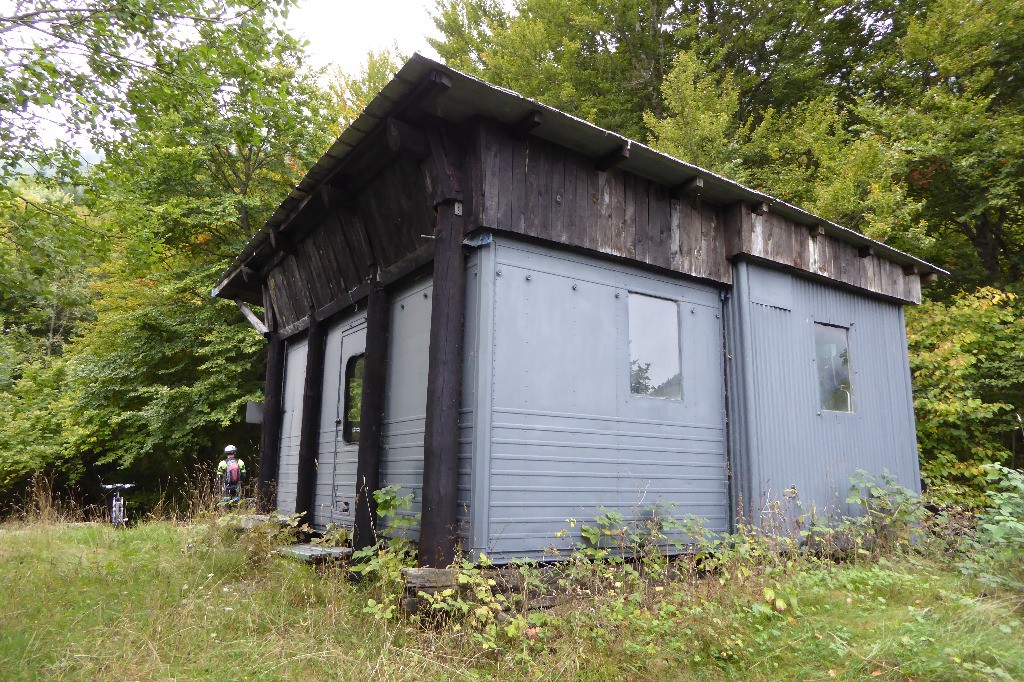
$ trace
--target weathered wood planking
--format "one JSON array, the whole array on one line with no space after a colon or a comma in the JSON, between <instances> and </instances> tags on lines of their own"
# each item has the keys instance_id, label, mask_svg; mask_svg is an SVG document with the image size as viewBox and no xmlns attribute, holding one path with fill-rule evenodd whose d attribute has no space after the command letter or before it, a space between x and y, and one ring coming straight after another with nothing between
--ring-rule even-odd
<instances>
[{"instance_id":1,"label":"weathered wood planking","mask_svg":"<svg viewBox=\"0 0 1024 682\"><path fill-rule=\"evenodd\" d=\"M875 255L860 256L857 246L826 235L815 236L807 226L796 223L769 211L760 216L752 212L747 204L735 204L724 209L723 221L727 257L732 258L746 256L776 263L887 297L909 302L921 303L921 287L920 276L916 274L905 275L900 265Z\"/></svg>"},{"instance_id":2,"label":"weathered wood planking","mask_svg":"<svg viewBox=\"0 0 1024 682\"><path fill-rule=\"evenodd\" d=\"M353 206L332 207L306 232L296 246L297 254L285 256L265 273L267 289L279 329L294 328L307 316L310 301L317 310L327 309L367 283L374 264L385 270L414 254L429 241L422 236L433 231L433 212L428 196L427 181L421 163L412 159L398 158L363 187Z\"/></svg>"},{"instance_id":3,"label":"weathered wood planking","mask_svg":"<svg viewBox=\"0 0 1024 682\"><path fill-rule=\"evenodd\" d=\"M692 276L729 284L732 278L731 258L744 255L794 268L892 298L920 302L920 277L903 274L901 266L873 255L861 258L855 246L815 232L772 212L752 213L749 205L718 206L700 198L672 192L663 185L614 167L600 172L592 159L534 136L515 137L512 131L491 120L479 120L459 131L448 129L445 144L465 148L449 154L467 180L465 229L493 228L637 261ZM385 272L423 248L435 225L432 198L437 189L430 163L399 155L362 186L352 202L331 205L296 241L294 254L280 256L262 272L277 329L299 329L311 302L317 310L333 309L366 284L375 265Z\"/></svg>"},{"instance_id":4,"label":"weathered wood planking","mask_svg":"<svg viewBox=\"0 0 1024 682\"><path fill-rule=\"evenodd\" d=\"M687 200L673 200L667 187L616 168L598 171L594 160L536 137L515 138L512 132L486 120L478 127L478 137L468 163L479 171L480 209L473 215L480 225L467 225L468 230L482 226L587 249L725 283L731 282L731 269L725 257L725 241L716 207L698 210Z\"/></svg>"}]
</instances>

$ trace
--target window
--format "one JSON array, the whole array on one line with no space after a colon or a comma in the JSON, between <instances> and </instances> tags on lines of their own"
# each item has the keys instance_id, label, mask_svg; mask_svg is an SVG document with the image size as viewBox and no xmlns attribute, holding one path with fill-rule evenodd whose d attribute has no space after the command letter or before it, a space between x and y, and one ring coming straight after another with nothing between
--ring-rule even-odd
<instances>
[{"instance_id":1,"label":"window","mask_svg":"<svg viewBox=\"0 0 1024 682\"><path fill-rule=\"evenodd\" d=\"M345 388L343 429L342 438L347 443L359 443L362 383L365 354L359 354L349 358L345 371Z\"/></svg>"},{"instance_id":2,"label":"window","mask_svg":"<svg viewBox=\"0 0 1024 682\"><path fill-rule=\"evenodd\" d=\"M815 335L816 359L821 409L826 411L853 412L853 397L851 381L850 358L847 328L816 323L814 327Z\"/></svg>"},{"instance_id":3,"label":"window","mask_svg":"<svg viewBox=\"0 0 1024 682\"><path fill-rule=\"evenodd\" d=\"M649 396L666 399L681 399L681 357L678 304L673 301L638 294L630 293L628 299L630 371L630 389L632 394Z\"/></svg>"}]
</instances>

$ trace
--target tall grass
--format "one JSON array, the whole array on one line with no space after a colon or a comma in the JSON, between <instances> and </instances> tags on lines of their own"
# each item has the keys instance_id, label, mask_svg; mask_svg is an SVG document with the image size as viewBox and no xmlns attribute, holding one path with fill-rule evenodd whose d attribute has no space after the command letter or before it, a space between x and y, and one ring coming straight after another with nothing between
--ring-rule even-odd
<instances>
[{"instance_id":1,"label":"tall grass","mask_svg":"<svg viewBox=\"0 0 1024 682\"><path fill-rule=\"evenodd\" d=\"M477 556L457 567L457 586L424 600L424 610L415 619L389 608L401 596L395 576L402 563L389 549L379 548L357 580L346 566L312 567L287 561L272 551L290 533L287 526L264 526L242 536L220 523L214 500L202 489L184 513L120 530L104 525L72 526L41 520L0 535L0 679L135 680L343 679L449 680L882 679L957 680L1024 679L1024 594L1012 585L994 584L961 569L969 544L944 536L941 517L902 526L880 516L851 528L818 528L844 539L826 553L780 542L751 528L728 538L699 538L693 553L671 560L656 551L641 552L638 559L622 558L623 543L650 540L650 527L639 534L608 525L597 537L612 538L612 546L583 546L557 563L526 565L496 574ZM869 539L884 532L885 543Z\"/></svg>"}]
</instances>

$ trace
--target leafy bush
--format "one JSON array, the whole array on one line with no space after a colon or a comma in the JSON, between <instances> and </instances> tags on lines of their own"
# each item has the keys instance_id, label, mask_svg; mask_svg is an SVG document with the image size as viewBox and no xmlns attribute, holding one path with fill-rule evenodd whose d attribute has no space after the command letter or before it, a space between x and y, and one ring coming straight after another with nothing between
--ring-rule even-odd
<instances>
[{"instance_id":1,"label":"leafy bush","mask_svg":"<svg viewBox=\"0 0 1024 682\"><path fill-rule=\"evenodd\" d=\"M1010 441L1019 425L1011 413L1024 403L1020 378L1024 372L1024 356L1020 351L1020 340L1024 335L1024 300L1010 292L987 287L972 293L962 293L948 303L931 302L907 311L908 334L922 475L929 487L929 494L939 502L947 504L965 504L979 509L985 502L987 463L1009 463L1011 455Z\"/></svg>"},{"instance_id":2,"label":"leafy bush","mask_svg":"<svg viewBox=\"0 0 1024 682\"><path fill-rule=\"evenodd\" d=\"M1024 587L1024 488L1024 473L999 465L985 466L986 480L990 482L989 504L978 517L977 532L970 551L966 555L961 566L970 574L977 575L983 582L995 586L1009 586L1018 589Z\"/></svg>"}]
</instances>

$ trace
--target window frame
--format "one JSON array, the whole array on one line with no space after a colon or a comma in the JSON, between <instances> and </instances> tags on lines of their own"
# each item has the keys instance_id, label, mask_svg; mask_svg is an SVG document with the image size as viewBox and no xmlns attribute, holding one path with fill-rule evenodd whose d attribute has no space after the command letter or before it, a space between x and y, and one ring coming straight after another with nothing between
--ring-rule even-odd
<instances>
[{"instance_id":1,"label":"window frame","mask_svg":"<svg viewBox=\"0 0 1024 682\"><path fill-rule=\"evenodd\" d=\"M854 372L852 360L852 339L853 323L843 324L828 321L812 320L812 345L815 368L815 381L817 385L818 401L818 412L836 414L856 414L856 405L854 381ZM819 347L818 332L818 327L842 330L845 336L845 349L849 356L847 366L848 391L844 389L847 394L847 403L848 409L832 409L825 406L825 396L822 392L822 369L818 351Z\"/></svg>"},{"instance_id":2,"label":"window frame","mask_svg":"<svg viewBox=\"0 0 1024 682\"><path fill-rule=\"evenodd\" d=\"M352 399L350 387L351 380L355 378L355 369L359 362L365 363L365 351L351 355L346 362L342 386L343 393L342 432L342 439L345 444L354 445L359 444L358 423L358 419L354 421L349 418L352 407ZM363 375L360 371L360 380Z\"/></svg>"},{"instance_id":3,"label":"window frame","mask_svg":"<svg viewBox=\"0 0 1024 682\"><path fill-rule=\"evenodd\" d=\"M683 350L682 307L683 301L666 295L631 289L626 289L626 303L625 307L626 319L625 329L626 341L626 394L629 399L651 399L661 401L682 402L685 398L683 383L683 372L684 364ZM630 307L630 302L634 296L642 297L664 301L673 305L675 309L676 361L679 380L678 394L673 396L662 396L645 393L638 393L633 391L632 373L632 356L630 328L630 323L633 318Z\"/></svg>"}]
</instances>

